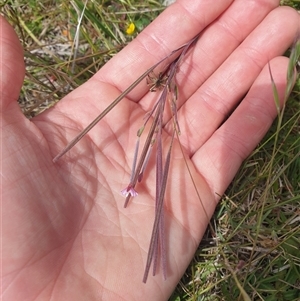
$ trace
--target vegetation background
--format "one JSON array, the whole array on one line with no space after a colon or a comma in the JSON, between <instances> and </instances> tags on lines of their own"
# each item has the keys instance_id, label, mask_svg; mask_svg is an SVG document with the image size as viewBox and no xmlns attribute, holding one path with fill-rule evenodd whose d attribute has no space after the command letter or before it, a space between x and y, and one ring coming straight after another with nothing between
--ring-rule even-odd
<instances>
[{"instance_id":1,"label":"vegetation background","mask_svg":"<svg viewBox=\"0 0 300 301\"><path fill-rule=\"evenodd\" d=\"M280 114L265 138L243 164L235 178L223 197L210 223L216 234L215 238L208 229L189 267L171 297L169 301L190 300L208 301L213 300L242 300L291 301L300 300L300 135L300 82L299 78L284 110L284 114ZM160 13L165 9L165 3L153 0L91 0L87 1L81 0L43 0L8 0L0 4L1 12L15 28L25 50L26 76L19 103L25 115L31 118L54 104L71 91L83 83L95 73L112 57L128 43ZM281 4L290 6L300 11L300 0L284 0Z\"/></svg>"}]
</instances>

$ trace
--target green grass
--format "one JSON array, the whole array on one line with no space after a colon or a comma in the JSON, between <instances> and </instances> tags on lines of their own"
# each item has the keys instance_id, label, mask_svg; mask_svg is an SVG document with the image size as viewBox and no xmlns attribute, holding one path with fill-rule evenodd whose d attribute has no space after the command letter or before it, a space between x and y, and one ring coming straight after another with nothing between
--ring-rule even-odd
<instances>
[{"instance_id":1,"label":"green grass","mask_svg":"<svg viewBox=\"0 0 300 301\"><path fill-rule=\"evenodd\" d=\"M169 300L206 300L247 300L247 296L252 300L261 300L272 301L285 300L289 301L300 300L300 205L300 82L299 78L284 110L284 114L280 114L265 138L244 163L220 203L211 222L216 234L215 238L207 231L189 267ZM9 21L14 25L25 50L26 76L19 102L22 109L28 117L36 115L54 104L93 75L113 56L129 42L165 8L157 1L146 0L100 1L95 5L89 0L84 10L84 0L73 0L74 5L65 0L55 1L15 0L7 2L0 8ZM76 33L76 27L83 8L84 12L80 27L80 46L77 50L73 43ZM296 0L289 0L281 2L300 10L300 2ZM130 23L134 23L136 27L132 35L125 34ZM62 53L62 45L68 45Z\"/></svg>"}]
</instances>

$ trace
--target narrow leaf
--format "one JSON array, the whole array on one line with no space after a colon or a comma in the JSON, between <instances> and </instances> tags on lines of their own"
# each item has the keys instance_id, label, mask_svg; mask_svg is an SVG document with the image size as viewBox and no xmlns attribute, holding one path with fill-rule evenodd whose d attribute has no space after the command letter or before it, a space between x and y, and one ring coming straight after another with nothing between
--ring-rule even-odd
<instances>
[{"instance_id":1,"label":"narrow leaf","mask_svg":"<svg viewBox=\"0 0 300 301\"><path fill-rule=\"evenodd\" d=\"M163 208L163 203L166 187L168 175L170 164L171 153L174 137L174 133L173 133L171 142L169 150L166 159L163 175L162 184L161 189L159 194L158 205L156 213L152 232L149 250L148 253L147 261L145 270L143 278L143 282L146 283L151 265L153 257L155 245L155 242L157 239L158 232L161 213Z\"/></svg>"}]
</instances>

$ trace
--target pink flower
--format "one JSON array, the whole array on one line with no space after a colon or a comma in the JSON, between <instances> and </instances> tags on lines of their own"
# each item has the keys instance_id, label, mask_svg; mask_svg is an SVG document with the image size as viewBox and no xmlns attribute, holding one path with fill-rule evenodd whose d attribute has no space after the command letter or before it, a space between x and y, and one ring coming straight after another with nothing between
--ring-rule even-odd
<instances>
[{"instance_id":1,"label":"pink flower","mask_svg":"<svg viewBox=\"0 0 300 301\"><path fill-rule=\"evenodd\" d=\"M122 195L126 197L130 196L129 195L129 194L133 197L137 196L138 194L136 190L130 185L128 185L125 189L121 190Z\"/></svg>"}]
</instances>

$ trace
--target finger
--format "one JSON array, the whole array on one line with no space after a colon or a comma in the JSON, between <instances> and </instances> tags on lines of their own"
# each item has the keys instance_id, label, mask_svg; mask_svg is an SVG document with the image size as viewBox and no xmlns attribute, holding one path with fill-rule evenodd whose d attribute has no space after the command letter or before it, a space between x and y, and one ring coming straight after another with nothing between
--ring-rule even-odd
<instances>
[{"instance_id":1,"label":"finger","mask_svg":"<svg viewBox=\"0 0 300 301\"><path fill-rule=\"evenodd\" d=\"M286 7L281 7L272 11L264 20L230 56L220 67L191 97L182 107L179 112L178 117L182 133L181 141L189 151L191 155L208 139L232 111L236 106L240 100L246 93L266 63L271 59L283 53L293 41L298 31L299 25L299 16L296 11ZM171 132L171 125L169 127Z\"/></svg>"},{"instance_id":2,"label":"finger","mask_svg":"<svg viewBox=\"0 0 300 301\"><path fill-rule=\"evenodd\" d=\"M265 135L272 123L277 113L274 97L270 81L271 81L268 66L265 66L261 73L255 81L245 98L229 118L195 154L192 159L198 170L204 177L211 188L212 192L216 193L216 198L223 194L235 175L244 159L247 157ZM288 59L283 57L277 57L270 62L272 73L281 101L284 99Z\"/></svg>"},{"instance_id":3,"label":"finger","mask_svg":"<svg viewBox=\"0 0 300 301\"><path fill-rule=\"evenodd\" d=\"M233 0L216 0L212 6L210 1L179 0L168 8L135 39L116 56L112 59L87 83L76 90L77 96L76 98L80 101L79 106L83 105L83 99L91 104L96 103L99 110L103 110L116 97L129 86L150 67L172 51L191 39L198 33L214 20L229 6ZM144 85L140 85L130 93L130 97L138 102L148 89L145 81ZM69 101L75 98L74 93L69 96L56 106L62 111L66 111L70 110ZM72 101L72 106L78 105ZM110 86L114 86L113 91Z\"/></svg>"},{"instance_id":4,"label":"finger","mask_svg":"<svg viewBox=\"0 0 300 301\"><path fill-rule=\"evenodd\" d=\"M179 0L168 8L152 23L131 43L124 49L99 72L95 78L101 81L107 82L113 85L122 91L126 88L150 67L174 50L191 39L214 20L231 4L232 0L216 0L212 6L210 1ZM145 94L146 84L141 88L130 94L135 100L139 100Z\"/></svg>"},{"instance_id":5,"label":"finger","mask_svg":"<svg viewBox=\"0 0 300 301\"><path fill-rule=\"evenodd\" d=\"M0 14L0 52L1 56L0 63L0 70L1 74L0 78L1 98L1 110L5 111L5 110L9 109L11 104L13 104L14 108L18 107L17 101L19 96L20 90L23 83L25 72L23 56L23 51L21 45L17 36L13 29L7 21Z\"/></svg>"},{"instance_id":6,"label":"finger","mask_svg":"<svg viewBox=\"0 0 300 301\"><path fill-rule=\"evenodd\" d=\"M237 0L232 3L228 9L207 28L202 33L196 45L185 58L176 75L176 82L179 88L179 94L178 107L180 107L219 67L225 60L261 22L267 15L271 11L278 6L279 1L275 0L259 1L251 1ZM140 102L145 111L149 111L152 103L153 93L147 96Z\"/></svg>"}]
</instances>

